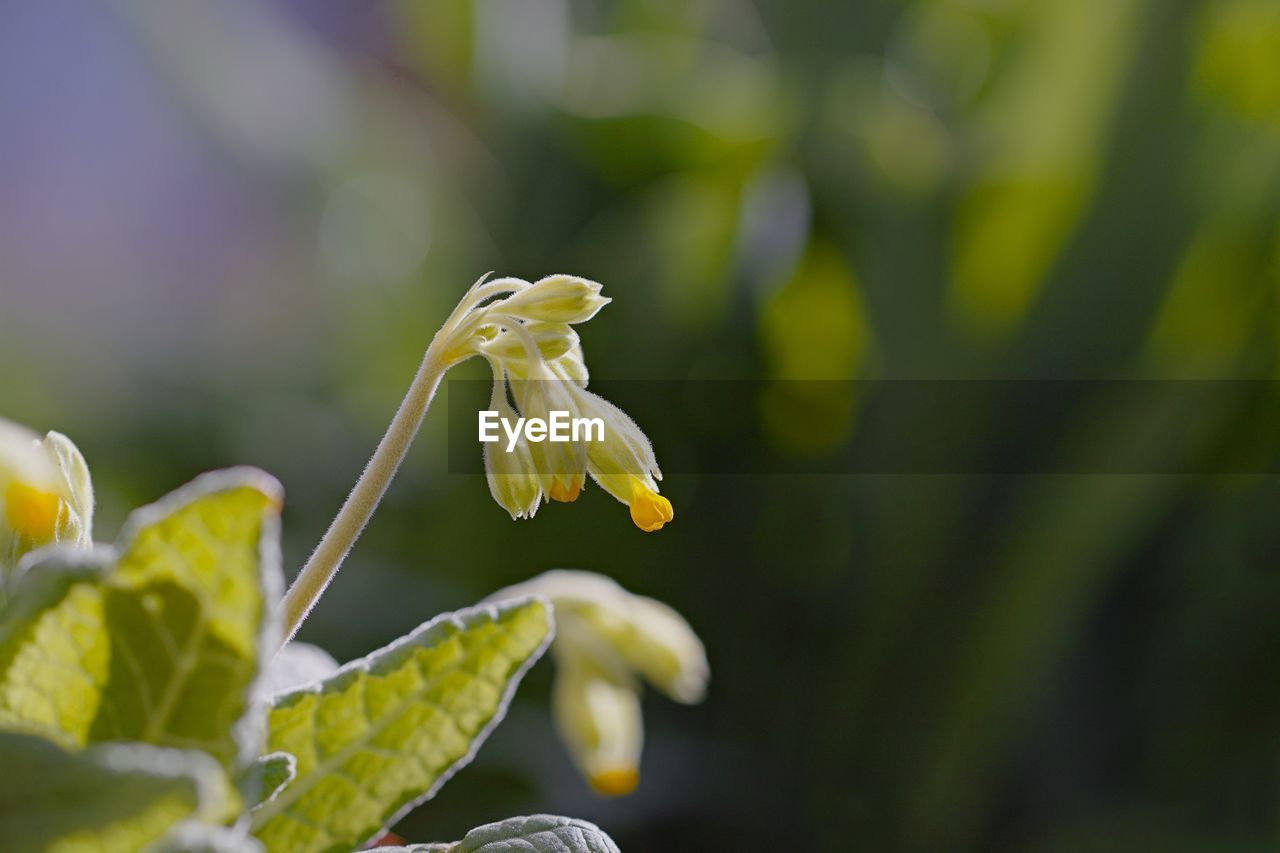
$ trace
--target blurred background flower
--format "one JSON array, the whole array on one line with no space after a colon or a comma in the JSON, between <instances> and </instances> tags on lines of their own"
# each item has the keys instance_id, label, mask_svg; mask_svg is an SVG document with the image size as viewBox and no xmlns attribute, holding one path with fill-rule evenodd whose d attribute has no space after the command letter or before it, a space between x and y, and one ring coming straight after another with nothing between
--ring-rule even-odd
<instances>
[{"instance_id":1,"label":"blurred background flower","mask_svg":"<svg viewBox=\"0 0 1280 853\"><path fill-rule=\"evenodd\" d=\"M566 271L604 283L614 303L581 333L595 388L633 413L654 442L680 522L647 537L598 489L516 525L494 510L482 477L448 475L444 418L433 418L352 559L301 634L345 661L422 622L555 566L596 570L678 609L703 637L716 677L704 706L645 701L645 749L638 791L620 801L595 798L557 744L547 710L552 667L539 666L475 766L402 824L406 838L451 838L496 817L544 810L603 824L628 853L756 848L829 850L1266 849L1276 844L1280 716L1280 499L1274 478L1280 409L1260 406L1241 437L1221 410L1135 398L1109 383L1077 389L1027 421L1007 417L1030 383L994 383L951 419L920 418L907 408L870 431L859 385L772 384L744 414L752 428L710 415L693 423L731 458L764 449L796 461L907 448L944 473L903 476L701 475L680 464L685 419L704 411L695 397L670 399L666 425L632 409L609 379L1274 379L1280 351L1280 17L1275 0L607 0L225 0L214 2L43 0L0 12L0 415L74 436L93 467L99 539L112 540L125 513L209 468L244 462L269 469L287 484L286 561L300 565L365 462L436 328L466 286L487 269L531 279ZM1111 476L965 474L1031 467L1067 473L1089 451L1112 459Z\"/></svg>"}]
</instances>

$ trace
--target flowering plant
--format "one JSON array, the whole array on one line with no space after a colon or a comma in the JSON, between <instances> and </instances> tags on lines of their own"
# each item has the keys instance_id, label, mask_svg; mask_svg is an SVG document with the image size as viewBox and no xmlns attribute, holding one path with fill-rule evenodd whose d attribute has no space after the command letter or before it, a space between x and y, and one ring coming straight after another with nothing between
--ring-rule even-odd
<instances>
[{"instance_id":1,"label":"flowering plant","mask_svg":"<svg viewBox=\"0 0 1280 853\"><path fill-rule=\"evenodd\" d=\"M660 474L651 445L637 425L619 409L587 390L588 374L574 325L588 321L606 302L598 284L570 276L552 276L533 283L511 278L476 282L431 342L411 388L365 471L293 585L284 593L278 535L283 488L266 473L245 467L212 472L131 515L114 546L93 543L93 486L86 462L69 438L0 421L0 767L0 850L350 851L376 840L405 812L429 798L472 757L500 720L524 673L551 647L558 667L552 706L562 739L592 788L605 797L627 794L637 785L641 745L640 678L681 703L701 700L709 672L701 642L676 611L587 572L553 571L497 593L476 607L438 616L379 650L341 666L320 649L290 640L332 579L389 486L447 369L473 356L486 358L494 374L493 408L530 417L557 409L603 419L603 441L485 447L487 478L494 500L514 518L532 518L542 500L577 500L588 476L627 506L637 526L650 532L673 520L673 506L657 491ZM483 825L457 843L420 845L408 849L454 853L520 850L601 853L618 849L600 829L584 821L540 815Z\"/></svg>"}]
</instances>

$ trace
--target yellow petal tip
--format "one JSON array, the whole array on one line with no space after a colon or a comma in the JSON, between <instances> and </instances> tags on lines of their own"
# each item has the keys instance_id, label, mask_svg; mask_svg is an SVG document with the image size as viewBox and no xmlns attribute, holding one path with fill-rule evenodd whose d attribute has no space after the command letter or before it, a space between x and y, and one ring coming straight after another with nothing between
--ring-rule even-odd
<instances>
[{"instance_id":1,"label":"yellow petal tip","mask_svg":"<svg viewBox=\"0 0 1280 853\"><path fill-rule=\"evenodd\" d=\"M598 794L608 797L618 797L625 796L633 792L639 783L639 772L634 768L619 768L604 771L594 774L589 781L592 788Z\"/></svg>"},{"instance_id":2,"label":"yellow petal tip","mask_svg":"<svg viewBox=\"0 0 1280 853\"><path fill-rule=\"evenodd\" d=\"M673 506L669 500L637 480L630 509L631 518L638 528L646 532L652 532L660 529L674 518Z\"/></svg>"}]
</instances>

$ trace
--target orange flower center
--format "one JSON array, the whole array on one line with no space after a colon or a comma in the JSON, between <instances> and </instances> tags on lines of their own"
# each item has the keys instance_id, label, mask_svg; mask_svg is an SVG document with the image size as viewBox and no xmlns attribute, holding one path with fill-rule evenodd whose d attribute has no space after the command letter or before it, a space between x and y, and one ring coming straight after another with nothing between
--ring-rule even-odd
<instances>
[{"instance_id":1,"label":"orange flower center","mask_svg":"<svg viewBox=\"0 0 1280 853\"><path fill-rule=\"evenodd\" d=\"M583 484L582 477L578 476L572 479L567 486L558 478L554 479L550 489L549 496L551 499L559 502L574 502L579 497Z\"/></svg>"}]
</instances>

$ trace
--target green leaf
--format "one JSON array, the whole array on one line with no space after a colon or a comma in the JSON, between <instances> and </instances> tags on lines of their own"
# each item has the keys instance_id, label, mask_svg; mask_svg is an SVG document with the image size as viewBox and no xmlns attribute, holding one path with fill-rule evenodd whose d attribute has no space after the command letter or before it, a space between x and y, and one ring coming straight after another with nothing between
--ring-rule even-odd
<instances>
[{"instance_id":1,"label":"green leaf","mask_svg":"<svg viewBox=\"0 0 1280 853\"><path fill-rule=\"evenodd\" d=\"M228 766L252 760L261 739L248 712L254 684L280 634L274 611L281 588L278 538L279 484L252 468L210 473L130 517L117 548L86 552L58 551L26 569L0 624L0 728L33 731L74 746L105 740L129 740L207 751Z\"/></svg>"},{"instance_id":2,"label":"green leaf","mask_svg":"<svg viewBox=\"0 0 1280 853\"><path fill-rule=\"evenodd\" d=\"M175 824L185 819L216 819L225 813L231 796L222 769L205 754L129 744L102 745L74 755L38 736L0 731L0 847L7 853L25 853L39 851L136 851L164 835Z\"/></svg>"},{"instance_id":3,"label":"green leaf","mask_svg":"<svg viewBox=\"0 0 1280 853\"><path fill-rule=\"evenodd\" d=\"M450 849L450 853L546 853L621 853L615 843L595 825L587 821L549 815L536 815L528 817L516 817L470 830L462 841Z\"/></svg>"},{"instance_id":4,"label":"green leaf","mask_svg":"<svg viewBox=\"0 0 1280 853\"><path fill-rule=\"evenodd\" d=\"M547 815L536 815L528 817L516 817L470 830L462 841L454 844L431 844L394 848L380 848L379 853L621 853L610 837L592 823L576 819Z\"/></svg>"},{"instance_id":5,"label":"green leaf","mask_svg":"<svg viewBox=\"0 0 1280 853\"><path fill-rule=\"evenodd\" d=\"M254 808L268 802L283 790L287 784L297 776L297 761L290 753L276 752L258 758L246 771L242 789L249 793Z\"/></svg>"},{"instance_id":6,"label":"green leaf","mask_svg":"<svg viewBox=\"0 0 1280 853\"><path fill-rule=\"evenodd\" d=\"M20 579L0 621L0 729L35 731L67 745L83 746L97 714L109 667L109 641L104 619L102 587L104 574L114 560L108 552L96 551L83 556L62 552L30 569Z\"/></svg>"},{"instance_id":7,"label":"green leaf","mask_svg":"<svg viewBox=\"0 0 1280 853\"><path fill-rule=\"evenodd\" d=\"M253 815L254 832L272 852L348 851L376 836L415 805L431 797L444 782L471 758L503 714L522 675L545 650L552 632L550 608L542 598L524 598L442 615L366 658L348 663L331 677L275 698L269 717L268 749L291 752L298 760L298 777Z\"/></svg>"}]
</instances>

